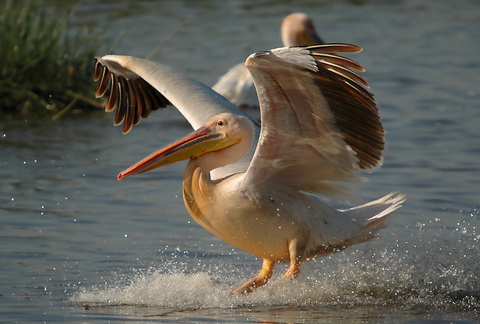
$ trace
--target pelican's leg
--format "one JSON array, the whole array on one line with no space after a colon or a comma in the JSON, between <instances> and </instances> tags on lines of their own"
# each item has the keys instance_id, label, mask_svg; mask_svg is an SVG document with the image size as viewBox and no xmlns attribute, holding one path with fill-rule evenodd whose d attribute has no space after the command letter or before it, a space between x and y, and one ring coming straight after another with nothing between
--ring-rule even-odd
<instances>
[{"instance_id":1,"label":"pelican's leg","mask_svg":"<svg viewBox=\"0 0 480 324\"><path fill-rule=\"evenodd\" d=\"M283 274L282 278L293 279L297 278L300 274L300 266L301 262L297 260L294 260L290 262L290 265L288 269L284 275Z\"/></svg>"},{"instance_id":2,"label":"pelican's leg","mask_svg":"<svg viewBox=\"0 0 480 324\"><path fill-rule=\"evenodd\" d=\"M290 265L288 269L284 275L283 274L282 278L293 279L297 278L300 274L300 266L303 253L301 248L299 251L297 241L293 240L294 241L291 241L289 245L290 259Z\"/></svg>"},{"instance_id":3,"label":"pelican's leg","mask_svg":"<svg viewBox=\"0 0 480 324\"><path fill-rule=\"evenodd\" d=\"M258 275L244 284L238 288L232 291L231 294L247 294L253 291L253 290L266 284L273 274L273 270L275 262L271 261L267 259L263 259L262 267Z\"/></svg>"}]
</instances>

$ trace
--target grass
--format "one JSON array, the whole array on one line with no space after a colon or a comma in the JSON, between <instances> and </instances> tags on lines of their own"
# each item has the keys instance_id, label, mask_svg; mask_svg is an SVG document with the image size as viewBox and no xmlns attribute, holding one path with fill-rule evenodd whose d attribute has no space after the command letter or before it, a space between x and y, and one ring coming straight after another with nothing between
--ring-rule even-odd
<instances>
[{"instance_id":1,"label":"grass","mask_svg":"<svg viewBox=\"0 0 480 324\"><path fill-rule=\"evenodd\" d=\"M7 0L0 2L0 70L0 112L4 115L19 115L23 117L40 116L47 116L58 118L67 112L74 110L98 109L99 103L94 100L94 85L92 81L93 65L93 59L100 45L100 41L86 31L73 33L68 27L69 11L56 9L38 1L21 1Z\"/></svg>"}]
</instances>

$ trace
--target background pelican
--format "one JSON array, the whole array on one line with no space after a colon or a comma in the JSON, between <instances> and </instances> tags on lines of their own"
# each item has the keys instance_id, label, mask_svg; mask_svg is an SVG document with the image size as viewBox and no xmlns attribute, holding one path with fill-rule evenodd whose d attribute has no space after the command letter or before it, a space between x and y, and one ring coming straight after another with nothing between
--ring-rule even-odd
<instances>
[{"instance_id":1,"label":"background pelican","mask_svg":"<svg viewBox=\"0 0 480 324\"><path fill-rule=\"evenodd\" d=\"M215 91L219 93L236 105L242 108L251 108L257 110L259 106L258 98L253 81L249 71L243 62L231 68L226 74L219 78L218 82L212 87ZM305 46L323 44L324 42L317 33L314 27L312 20L304 13L292 13L284 18L281 25L281 35L283 46L287 47L294 46ZM255 112L250 111L251 114Z\"/></svg>"},{"instance_id":2,"label":"background pelican","mask_svg":"<svg viewBox=\"0 0 480 324\"><path fill-rule=\"evenodd\" d=\"M384 131L374 99L366 89L367 83L349 68L363 71L362 67L352 60L338 56L333 52L359 52L359 47L343 44L330 44L301 48L282 48L251 54L245 63L252 75L258 94L261 111L261 130L258 124L228 101L207 87L184 76L163 65L132 57L108 55L98 59L94 78L100 81L97 95L101 97L111 87L107 110L118 107L115 124L123 122L125 132L158 104L172 103L181 111L196 131L148 156L119 174L120 179L183 160L190 159L185 171L183 185L184 202L191 216L208 231L236 247L263 259L262 268L258 275L232 292L247 293L265 284L271 278L275 262L289 262L290 266L283 278L296 278L300 272L300 264L307 259L325 255L371 239L376 231L384 226L385 216L399 208L404 200L404 195L389 194L377 200L346 210L337 210L325 204L318 195L334 195L343 193L341 184L358 182L360 170L373 168L380 165L384 146Z\"/></svg>"}]
</instances>

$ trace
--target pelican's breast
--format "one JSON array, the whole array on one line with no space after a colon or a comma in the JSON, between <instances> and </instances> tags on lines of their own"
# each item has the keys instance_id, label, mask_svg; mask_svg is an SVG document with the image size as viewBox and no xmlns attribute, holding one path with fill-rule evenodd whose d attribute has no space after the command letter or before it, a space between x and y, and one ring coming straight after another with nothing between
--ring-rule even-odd
<instances>
[{"instance_id":1,"label":"pelican's breast","mask_svg":"<svg viewBox=\"0 0 480 324\"><path fill-rule=\"evenodd\" d=\"M247 228L256 224L247 215L255 215L255 211L258 207L251 203L248 198L234 190L230 190L230 186L225 186L219 181L212 181L204 170L198 166L197 160L193 159L188 164L185 170L183 185L183 197L186 208L193 219L200 225L208 231L225 241L235 246L245 250L245 247L238 241L248 241L248 237L244 235L252 232Z\"/></svg>"},{"instance_id":2,"label":"pelican's breast","mask_svg":"<svg viewBox=\"0 0 480 324\"><path fill-rule=\"evenodd\" d=\"M261 258L267 258L277 261L289 261L288 241L294 233L284 225L284 220L276 216L272 216L272 212L247 195L238 192L229 190L221 183L211 181L198 165L195 160L191 160L186 167L183 184L183 192L184 202L189 213L196 222L208 231L228 243L238 248Z\"/></svg>"}]
</instances>

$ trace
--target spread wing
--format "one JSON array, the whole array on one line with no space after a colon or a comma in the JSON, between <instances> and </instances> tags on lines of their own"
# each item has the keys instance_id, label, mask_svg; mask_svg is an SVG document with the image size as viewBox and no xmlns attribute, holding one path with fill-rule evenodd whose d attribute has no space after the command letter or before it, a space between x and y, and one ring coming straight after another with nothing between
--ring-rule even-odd
<instances>
[{"instance_id":1,"label":"spread wing","mask_svg":"<svg viewBox=\"0 0 480 324\"><path fill-rule=\"evenodd\" d=\"M99 81L98 85L97 96L109 95L106 105L106 111L112 111L116 109L114 124L119 125L123 123L123 133L129 132L133 125L137 124L142 117L148 117L153 110L172 104L178 109L191 125L196 130L214 116L226 112L242 115L251 118L230 102L207 86L188 77L167 66L146 60L130 56L108 55L97 59L94 78ZM212 179L220 178L235 173L244 172L247 168L253 154L253 147L250 152L240 160L212 172ZM259 132L259 125L253 121L257 137Z\"/></svg>"},{"instance_id":2,"label":"spread wing","mask_svg":"<svg viewBox=\"0 0 480 324\"><path fill-rule=\"evenodd\" d=\"M261 113L261 132L255 154L246 175L248 180L257 183L264 181L275 181L280 185L287 185L303 191L329 194L335 192L335 182L357 182L359 170L373 168L381 164L384 145L384 131L375 101L371 93L366 89L367 83L351 69L364 70L358 63L333 53L340 52L359 52L360 48L352 45L342 44L326 44L301 48L283 48L252 54L245 62L253 77L259 98Z\"/></svg>"},{"instance_id":3,"label":"spread wing","mask_svg":"<svg viewBox=\"0 0 480 324\"><path fill-rule=\"evenodd\" d=\"M194 129L199 127L212 117L218 114L228 112L247 116L231 103L209 87L182 74L167 66L150 61L130 56L108 55L96 59L94 80L99 82L96 97L101 97L107 94L108 98L106 105L106 111L112 111L116 109L114 124L119 125L123 123L123 132L126 133L143 118L148 117L153 110L172 104L181 112Z\"/></svg>"}]
</instances>

